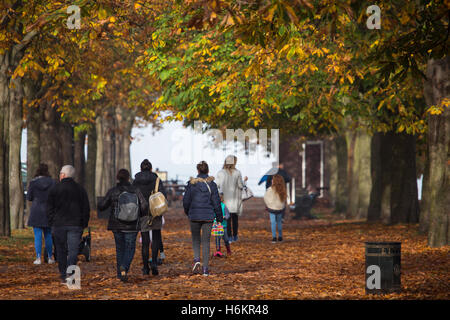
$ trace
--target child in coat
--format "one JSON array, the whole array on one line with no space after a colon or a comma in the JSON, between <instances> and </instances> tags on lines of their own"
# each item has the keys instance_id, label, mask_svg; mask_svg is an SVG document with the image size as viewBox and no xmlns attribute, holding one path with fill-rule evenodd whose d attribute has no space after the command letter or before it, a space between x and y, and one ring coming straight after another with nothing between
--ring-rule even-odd
<instances>
[{"instance_id":1,"label":"child in coat","mask_svg":"<svg viewBox=\"0 0 450 320\"><path fill-rule=\"evenodd\" d=\"M224 203L223 200L223 193L220 193L221 206L224 220L223 219L222 225L224 229L224 235L222 236L216 236L216 251L214 255L216 257L222 257L223 255L221 252L221 239L223 238L227 251L227 255L231 255L231 251L230 244L227 233L227 219L231 218L230 217L230 214L228 209Z\"/></svg>"}]
</instances>

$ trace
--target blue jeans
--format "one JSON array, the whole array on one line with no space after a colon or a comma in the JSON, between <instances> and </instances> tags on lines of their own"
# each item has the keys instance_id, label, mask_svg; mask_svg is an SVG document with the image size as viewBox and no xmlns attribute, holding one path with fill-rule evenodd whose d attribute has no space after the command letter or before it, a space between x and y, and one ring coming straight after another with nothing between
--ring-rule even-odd
<instances>
[{"instance_id":1,"label":"blue jeans","mask_svg":"<svg viewBox=\"0 0 450 320\"><path fill-rule=\"evenodd\" d=\"M52 241L51 228L49 227L39 228L41 227L35 227L33 228L34 232L35 248L37 258L41 258L42 246L42 236L44 233L45 243L45 247L47 251L47 257L52 257Z\"/></svg>"},{"instance_id":2,"label":"blue jeans","mask_svg":"<svg viewBox=\"0 0 450 320\"><path fill-rule=\"evenodd\" d=\"M136 240L138 232L131 232L113 231L116 247L116 256L117 276L120 277L120 267L123 267L126 271L128 273L130 267L135 253L136 245Z\"/></svg>"},{"instance_id":3,"label":"blue jeans","mask_svg":"<svg viewBox=\"0 0 450 320\"><path fill-rule=\"evenodd\" d=\"M52 232L54 237L56 252L56 258L61 279L65 279L68 275L66 275L67 267L73 265L77 265L77 260L79 249L79 247L83 231L83 227L73 226L60 226L58 227L53 227Z\"/></svg>"},{"instance_id":4,"label":"blue jeans","mask_svg":"<svg viewBox=\"0 0 450 320\"><path fill-rule=\"evenodd\" d=\"M276 230L278 226L278 233L279 237L282 237L282 213L274 214L275 213L270 213L271 229L273 238L276 238Z\"/></svg>"}]
</instances>

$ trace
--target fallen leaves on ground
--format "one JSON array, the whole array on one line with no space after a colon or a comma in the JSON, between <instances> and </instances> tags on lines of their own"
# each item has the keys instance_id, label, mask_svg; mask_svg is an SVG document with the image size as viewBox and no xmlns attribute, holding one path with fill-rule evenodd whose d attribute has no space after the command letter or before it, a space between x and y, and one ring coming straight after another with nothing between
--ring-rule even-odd
<instances>
[{"instance_id":1,"label":"fallen leaves on ground","mask_svg":"<svg viewBox=\"0 0 450 320\"><path fill-rule=\"evenodd\" d=\"M81 290L71 290L58 282L57 264L32 265L35 257L32 229L17 231L12 239L0 239L0 299L96 299L100 300L121 299L312 299L450 299L450 247L430 248L426 246L426 237L419 234L417 225L400 225L390 226L335 219L326 208L319 209L322 220L293 220L291 212L286 218L283 228L283 243L271 244L270 220L261 199L251 199L245 203L245 211L239 221L239 241L231 244L233 255L210 259L210 276L193 275L190 271L193 256L189 224L181 208L172 208L166 216L166 224L162 232L166 259L158 276L143 276L141 272L142 265L141 248L138 237L135 257L132 264L128 283L122 283L115 276L115 247L112 233L106 230L106 221L92 218L92 261L86 263L81 255ZM402 241L401 269L402 292L388 295L365 295L365 241ZM211 238L211 256L216 245Z\"/></svg>"}]
</instances>

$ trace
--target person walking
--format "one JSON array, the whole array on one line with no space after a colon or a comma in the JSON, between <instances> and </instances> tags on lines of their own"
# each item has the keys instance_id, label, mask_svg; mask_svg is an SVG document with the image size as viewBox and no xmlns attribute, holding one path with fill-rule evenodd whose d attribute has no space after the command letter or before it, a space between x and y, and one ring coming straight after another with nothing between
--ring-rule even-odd
<instances>
[{"instance_id":1,"label":"person walking","mask_svg":"<svg viewBox=\"0 0 450 320\"><path fill-rule=\"evenodd\" d=\"M281 175L284 180L285 184L290 183L292 179L291 178L287 171L284 169L284 165L281 161L278 165L278 169L276 173L276 174ZM266 189L268 189L272 184L272 180L273 176L271 175L269 175L266 181Z\"/></svg>"},{"instance_id":2,"label":"person walking","mask_svg":"<svg viewBox=\"0 0 450 320\"><path fill-rule=\"evenodd\" d=\"M148 214L148 204L141 192L136 187L131 185L130 181L130 174L128 170L124 169L120 169L117 174L117 185L109 190L104 198L97 204L98 210L104 211L111 206L107 229L113 232L116 248L116 264L117 278L124 282L128 281L128 274L135 252L136 244L136 240L139 228L139 217ZM137 203L133 201L125 205L137 205L139 211L138 218L134 221L128 221L119 220L117 217L121 204L118 199L126 194L126 198L137 201Z\"/></svg>"},{"instance_id":3,"label":"person walking","mask_svg":"<svg viewBox=\"0 0 450 320\"><path fill-rule=\"evenodd\" d=\"M276 174L280 175L283 179L287 190L287 185L289 182L290 184L292 179L291 178L287 171L284 169L284 165L281 161L278 165L278 169ZM273 176L271 175L270 174L268 178L266 181L266 191L272 184L272 180ZM283 210L282 216L281 217L283 223L284 221L286 210Z\"/></svg>"},{"instance_id":4,"label":"person walking","mask_svg":"<svg viewBox=\"0 0 450 320\"><path fill-rule=\"evenodd\" d=\"M222 236L215 236L216 244L216 251L214 255L216 257L222 257L223 255L221 251L221 240L223 239L227 251L227 255L231 255L231 249L228 237L227 230L227 220L230 216L229 210L223 202L223 193L220 193L221 207L223 215L223 220L222 225L224 229L224 235Z\"/></svg>"},{"instance_id":5,"label":"person walking","mask_svg":"<svg viewBox=\"0 0 450 320\"><path fill-rule=\"evenodd\" d=\"M278 230L278 241L283 241L282 234L282 213L285 211L287 195L286 190L286 186L283 177L279 174L274 175L272 180L272 184L266 191L264 197L264 201L270 216L272 236L272 243L277 243L276 230Z\"/></svg>"},{"instance_id":6,"label":"person walking","mask_svg":"<svg viewBox=\"0 0 450 320\"><path fill-rule=\"evenodd\" d=\"M46 252L48 259L48 263L51 264L55 263L53 256L53 244L51 232L47 217L47 202L50 189L57 183L51 178L46 164L41 163L36 171L34 177L30 182L27 192L27 200L32 202L30 210L30 215L27 223L29 227L33 227L35 243L36 260L32 263L39 265L42 263L41 255L42 247L42 236L44 235Z\"/></svg>"},{"instance_id":7,"label":"person walking","mask_svg":"<svg viewBox=\"0 0 450 320\"><path fill-rule=\"evenodd\" d=\"M88 197L85 189L80 185L74 181L75 169L72 165L66 165L62 167L59 176L60 182L54 185L49 191L47 203L47 216L50 227L51 226L55 244L56 252L56 258L60 275L61 282L65 284L68 274L66 274L68 266L76 265L79 247L83 231L88 225L90 217L90 210Z\"/></svg>"},{"instance_id":8,"label":"person walking","mask_svg":"<svg viewBox=\"0 0 450 320\"><path fill-rule=\"evenodd\" d=\"M162 227L162 216L154 217L149 219L149 216L145 216L140 223L140 228L142 240L142 254L143 266L142 271L144 275L148 275L150 270L149 265L149 247L151 242L152 257L150 266L153 275L158 275L157 260L159 250L163 248L162 241L161 231ZM146 201L148 201L150 196L155 189L158 176L156 173L152 172L152 164L148 159L144 159L140 165L141 171L135 175L135 179L132 185L139 189ZM162 192L167 199L167 196L163 182L159 180L158 191ZM152 241L150 241L150 230L152 233ZM163 249L161 251L163 257ZM149 225L149 221L152 223Z\"/></svg>"},{"instance_id":9,"label":"person walking","mask_svg":"<svg viewBox=\"0 0 450 320\"><path fill-rule=\"evenodd\" d=\"M214 219L218 222L223 222L223 217L217 185L214 181L214 177L208 175L209 171L208 165L205 161L201 161L197 166L198 174L196 178L191 178L187 184L183 198L183 205L185 214L189 217L190 223L194 255L194 260L192 270L194 273L200 265L200 247L202 247L202 252L203 264L202 271L204 276L209 276L209 270L208 266L209 262L211 232Z\"/></svg>"},{"instance_id":10,"label":"person walking","mask_svg":"<svg viewBox=\"0 0 450 320\"><path fill-rule=\"evenodd\" d=\"M249 180L246 176L243 181L240 170L236 169L237 157L232 155L226 157L222 170L217 173L217 184L219 189L223 194L224 202L230 213L230 217L227 221L227 231L230 242L234 242L238 241L238 220L241 215L243 210L242 203L242 190L244 187L244 181Z\"/></svg>"}]
</instances>

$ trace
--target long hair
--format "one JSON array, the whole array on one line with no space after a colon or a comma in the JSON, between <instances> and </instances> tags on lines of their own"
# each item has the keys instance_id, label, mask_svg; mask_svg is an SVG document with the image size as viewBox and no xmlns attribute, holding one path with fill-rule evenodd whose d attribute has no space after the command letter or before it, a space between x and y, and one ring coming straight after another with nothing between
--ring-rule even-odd
<instances>
[{"instance_id":1,"label":"long hair","mask_svg":"<svg viewBox=\"0 0 450 320\"><path fill-rule=\"evenodd\" d=\"M275 191L278 195L281 201L285 202L287 198L287 194L285 182L282 176L278 174L277 174L273 176L272 181L272 186Z\"/></svg>"},{"instance_id":2,"label":"long hair","mask_svg":"<svg viewBox=\"0 0 450 320\"><path fill-rule=\"evenodd\" d=\"M225 169L231 174L232 172L235 168L237 161L237 157L233 155L228 155L230 156L227 156L224 162L223 169Z\"/></svg>"}]
</instances>

